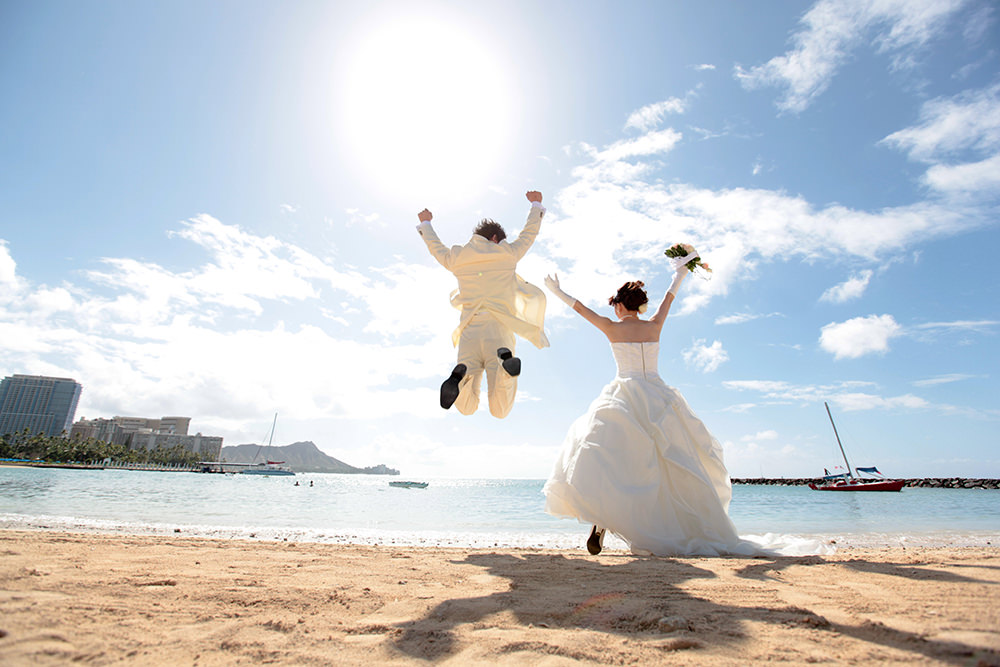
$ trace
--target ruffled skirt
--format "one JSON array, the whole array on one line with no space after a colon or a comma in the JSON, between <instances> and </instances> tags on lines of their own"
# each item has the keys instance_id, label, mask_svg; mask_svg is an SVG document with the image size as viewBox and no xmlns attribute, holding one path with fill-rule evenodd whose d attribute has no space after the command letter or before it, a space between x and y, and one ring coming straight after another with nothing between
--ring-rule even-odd
<instances>
[{"instance_id":1,"label":"ruffled skirt","mask_svg":"<svg viewBox=\"0 0 1000 667\"><path fill-rule=\"evenodd\" d=\"M634 553L669 556L704 555L758 555L782 553L787 546L795 555L825 550L816 545L796 546L740 538L728 513L731 496L730 478L723 461L722 448L677 390L664 384L661 379L615 378L570 428L553 471L544 488L547 512L556 516L576 518L582 522L599 525L623 539Z\"/></svg>"}]
</instances>

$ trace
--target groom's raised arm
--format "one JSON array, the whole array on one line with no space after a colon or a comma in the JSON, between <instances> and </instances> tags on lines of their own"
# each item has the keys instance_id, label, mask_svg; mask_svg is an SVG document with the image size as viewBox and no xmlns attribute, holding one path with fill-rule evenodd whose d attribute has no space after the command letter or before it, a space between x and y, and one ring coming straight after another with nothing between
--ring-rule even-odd
<instances>
[{"instance_id":1,"label":"groom's raised arm","mask_svg":"<svg viewBox=\"0 0 1000 667\"><path fill-rule=\"evenodd\" d=\"M447 269L451 271L451 255L449 249L443 245L436 233L431 225L432 215L430 211L426 208L417 215L420 223L417 227L417 231L421 236L428 248L432 256L443 266Z\"/></svg>"},{"instance_id":2,"label":"groom's raised arm","mask_svg":"<svg viewBox=\"0 0 1000 667\"><path fill-rule=\"evenodd\" d=\"M518 261L525 255L539 233L541 220L546 210L542 204L542 193L537 191L530 191L525 194L527 198L531 203L531 208L525 226L521 231L517 239L510 244L516 257Z\"/></svg>"}]
</instances>

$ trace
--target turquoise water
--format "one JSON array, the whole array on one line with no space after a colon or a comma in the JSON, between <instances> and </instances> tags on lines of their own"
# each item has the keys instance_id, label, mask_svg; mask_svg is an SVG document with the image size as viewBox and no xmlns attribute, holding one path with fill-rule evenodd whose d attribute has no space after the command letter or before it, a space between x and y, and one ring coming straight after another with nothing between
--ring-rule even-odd
<instances>
[{"instance_id":1,"label":"turquoise water","mask_svg":"<svg viewBox=\"0 0 1000 667\"><path fill-rule=\"evenodd\" d=\"M543 512L542 480L482 480L430 479L427 489L399 489L387 485L393 478L378 476L307 474L285 477L109 470L101 471L0 467L0 528L98 531L131 534L176 534L211 537L324 542L446 546L579 548L589 529L575 521L551 517ZM1000 490L905 489L899 493L820 493L801 487L736 485L730 514L741 534L774 533L836 541L838 545L867 546L975 546L1000 544ZM608 548L623 548L622 543L609 539Z\"/></svg>"}]
</instances>

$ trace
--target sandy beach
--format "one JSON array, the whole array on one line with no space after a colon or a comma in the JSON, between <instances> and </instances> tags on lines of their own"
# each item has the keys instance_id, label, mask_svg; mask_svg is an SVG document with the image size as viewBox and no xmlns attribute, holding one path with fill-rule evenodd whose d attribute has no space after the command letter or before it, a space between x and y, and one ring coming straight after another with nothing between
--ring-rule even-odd
<instances>
[{"instance_id":1,"label":"sandy beach","mask_svg":"<svg viewBox=\"0 0 1000 667\"><path fill-rule=\"evenodd\" d=\"M0 530L0 662L6 665L85 664L369 664L373 663L532 664L739 664L770 661L789 663L1000 665L1000 552L995 548L844 550L829 556L770 558L641 558L617 551L591 557L583 551L520 550L508 551L220 540Z\"/></svg>"}]
</instances>

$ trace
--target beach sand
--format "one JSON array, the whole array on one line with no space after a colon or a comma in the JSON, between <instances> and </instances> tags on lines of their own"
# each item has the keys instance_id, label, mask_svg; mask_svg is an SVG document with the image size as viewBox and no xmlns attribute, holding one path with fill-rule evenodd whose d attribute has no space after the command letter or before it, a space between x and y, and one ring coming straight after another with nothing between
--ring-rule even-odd
<instances>
[{"instance_id":1,"label":"beach sand","mask_svg":"<svg viewBox=\"0 0 1000 667\"><path fill-rule=\"evenodd\" d=\"M419 663L567 665L579 662L601 664L743 664L770 661L787 663L1000 665L1000 552L996 548L848 549L829 556L773 558L642 558L617 551L593 557L584 551L520 550L512 551L245 541L0 530L0 665L89 664L348 664Z\"/></svg>"}]
</instances>

